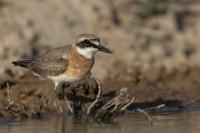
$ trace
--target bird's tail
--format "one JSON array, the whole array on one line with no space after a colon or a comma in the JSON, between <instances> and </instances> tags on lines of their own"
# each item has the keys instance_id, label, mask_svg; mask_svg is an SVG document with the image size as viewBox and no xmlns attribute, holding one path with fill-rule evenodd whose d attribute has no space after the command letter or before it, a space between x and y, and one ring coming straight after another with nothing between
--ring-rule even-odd
<instances>
[{"instance_id":1,"label":"bird's tail","mask_svg":"<svg viewBox=\"0 0 200 133\"><path fill-rule=\"evenodd\" d=\"M19 61L14 61L11 63L15 66L19 66L22 67L27 68L29 64L30 64L34 61L32 60L17 60Z\"/></svg>"}]
</instances>

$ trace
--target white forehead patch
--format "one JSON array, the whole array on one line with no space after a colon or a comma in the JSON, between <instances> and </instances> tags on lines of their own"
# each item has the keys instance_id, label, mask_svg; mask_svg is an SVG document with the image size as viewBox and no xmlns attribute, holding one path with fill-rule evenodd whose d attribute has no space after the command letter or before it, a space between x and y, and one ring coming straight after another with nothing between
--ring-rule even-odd
<instances>
[{"instance_id":1,"label":"white forehead patch","mask_svg":"<svg viewBox=\"0 0 200 133\"><path fill-rule=\"evenodd\" d=\"M100 42L98 41L94 41L93 43L98 46L100 45Z\"/></svg>"},{"instance_id":2,"label":"white forehead patch","mask_svg":"<svg viewBox=\"0 0 200 133\"><path fill-rule=\"evenodd\" d=\"M92 59L94 56L94 55L98 50L94 48L85 48L83 49L78 47L76 48L78 52L78 53L82 55L86 58L88 59Z\"/></svg>"}]
</instances>

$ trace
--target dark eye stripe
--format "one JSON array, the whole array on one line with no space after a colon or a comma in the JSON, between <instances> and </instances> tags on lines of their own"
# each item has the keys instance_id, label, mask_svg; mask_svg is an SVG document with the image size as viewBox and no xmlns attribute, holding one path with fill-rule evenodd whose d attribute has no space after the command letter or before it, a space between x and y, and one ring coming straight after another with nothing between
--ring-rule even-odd
<instances>
[{"instance_id":1,"label":"dark eye stripe","mask_svg":"<svg viewBox=\"0 0 200 133\"><path fill-rule=\"evenodd\" d=\"M89 47L98 48L98 46L92 43L88 40L85 40L77 44L78 47L83 48ZM94 40L94 39L93 38L93 40ZM95 38L95 40L96 40L96 39Z\"/></svg>"}]
</instances>

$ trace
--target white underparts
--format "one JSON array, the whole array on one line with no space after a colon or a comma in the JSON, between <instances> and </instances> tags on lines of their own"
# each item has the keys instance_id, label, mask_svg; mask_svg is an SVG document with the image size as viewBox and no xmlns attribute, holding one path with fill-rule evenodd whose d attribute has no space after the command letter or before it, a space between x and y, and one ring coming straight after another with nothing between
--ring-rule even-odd
<instances>
[{"instance_id":1,"label":"white underparts","mask_svg":"<svg viewBox=\"0 0 200 133\"><path fill-rule=\"evenodd\" d=\"M63 75L53 76L47 76L47 78L53 81L55 85L55 89L60 83L69 82L73 82L80 79L76 78L78 77L72 76L67 76L69 75L61 74Z\"/></svg>"}]
</instances>

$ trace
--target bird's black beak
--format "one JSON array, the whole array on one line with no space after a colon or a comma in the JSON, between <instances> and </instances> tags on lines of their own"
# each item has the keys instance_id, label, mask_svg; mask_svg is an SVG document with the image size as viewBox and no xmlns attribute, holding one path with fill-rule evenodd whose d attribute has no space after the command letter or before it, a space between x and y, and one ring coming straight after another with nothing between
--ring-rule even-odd
<instances>
[{"instance_id":1,"label":"bird's black beak","mask_svg":"<svg viewBox=\"0 0 200 133\"><path fill-rule=\"evenodd\" d=\"M106 53L112 53L112 51L104 46L100 44L99 46L98 44L98 50Z\"/></svg>"}]
</instances>

